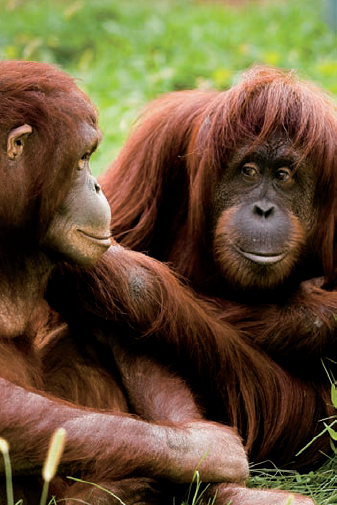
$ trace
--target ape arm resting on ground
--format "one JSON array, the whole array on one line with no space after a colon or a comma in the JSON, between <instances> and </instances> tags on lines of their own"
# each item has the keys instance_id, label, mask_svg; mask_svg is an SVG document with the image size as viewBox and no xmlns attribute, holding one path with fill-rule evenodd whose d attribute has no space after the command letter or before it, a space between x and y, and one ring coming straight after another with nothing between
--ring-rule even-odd
<instances>
[{"instance_id":1,"label":"ape arm resting on ground","mask_svg":"<svg viewBox=\"0 0 337 505\"><path fill-rule=\"evenodd\" d=\"M233 469L238 471L244 480L247 470L242 464L243 458L236 459L236 454L242 451L233 436L232 430L228 428L228 437L222 428L201 421L183 425L179 428L179 423L171 427L147 423L138 419L119 413L100 413L71 406L40 395L33 391L29 392L0 378L1 392L0 406L2 414L1 427L2 436L10 440L12 460L16 473L27 473L31 468L42 465L45 458L50 438L55 429L63 425L67 433L66 446L61 463L71 463L71 467L93 472L108 479L114 479L137 472L147 476L165 477L177 482L187 482L192 479L194 471L205 452L220 449L227 454L227 449L234 448L235 457L228 459L229 474L233 475ZM219 454L221 461L217 468L205 465L205 479L212 476L217 480L222 480L226 460ZM209 434L216 440L216 445L209 447ZM199 451L193 452L197 446Z\"/></svg>"}]
</instances>

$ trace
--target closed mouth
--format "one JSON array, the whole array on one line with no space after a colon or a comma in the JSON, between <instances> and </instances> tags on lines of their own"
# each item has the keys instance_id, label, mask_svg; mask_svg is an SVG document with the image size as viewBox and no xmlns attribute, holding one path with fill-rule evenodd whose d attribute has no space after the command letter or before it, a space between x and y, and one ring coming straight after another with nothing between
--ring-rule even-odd
<instances>
[{"instance_id":1,"label":"closed mouth","mask_svg":"<svg viewBox=\"0 0 337 505\"><path fill-rule=\"evenodd\" d=\"M90 234L82 230L78 229L77 231L83 235L88 238L92 241L96 242L101 245L104 245L108 247L111 245L111 240L110 242L111 235L102 235L102 236Z\"/></svg>"},{"instance_id":2,"label":"closed mouth","mask_svg":"<svg viewBox=\"0 0 337 505\"><path fill-rule=\"evenodd\" d=\"M250 260L256 263L264 265L268 265L276 263L280 261L286 256L286 252L280 253L265 253L249 252L235 246L235 247L241 255Z\"/></svg>"}]
</instances>

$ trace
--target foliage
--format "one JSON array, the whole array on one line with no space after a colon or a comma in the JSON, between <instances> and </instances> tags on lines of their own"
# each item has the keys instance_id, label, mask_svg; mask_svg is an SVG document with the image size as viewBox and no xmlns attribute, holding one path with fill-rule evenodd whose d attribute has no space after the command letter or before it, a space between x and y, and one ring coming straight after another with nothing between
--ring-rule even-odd
<instances>
[{"instance_id":1,"label":"foliage","mask_svg":"<svg viewBox=\"0 0 337 505\"><path fill-rule=\"evenodd\" d=\"M120 3L115 0L1 0L2 4L0 23L0 58L35 59L56 63L82 80L81 85L98 107L101 114L101 126L105 137L100 152L93 164L95 173L100 173L118 151L141 107L150 99L162 93L177 89L214 87L224 89L232 85L240 71L256 62L297 69L301 74L314 80L337 95L337 65L336 34L325 24L322 0L292 0L244 2L239 0L216 2L188 0L124 0Z\"/></svg>"}]
</instances>

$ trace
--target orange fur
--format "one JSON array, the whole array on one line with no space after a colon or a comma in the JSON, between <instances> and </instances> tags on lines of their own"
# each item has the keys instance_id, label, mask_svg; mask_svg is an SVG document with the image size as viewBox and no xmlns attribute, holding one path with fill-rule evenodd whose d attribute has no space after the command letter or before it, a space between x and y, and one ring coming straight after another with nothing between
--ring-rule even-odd
<instances>
[{"instance_id":1,"label":"orange fur","mask_svg":"<svg viewBox=\"0 0 337 505\"><path fill-rule=\"evenodd\" d=\"M298 458L295 454L323 428L319 420L335 411L330 404L330 384L320 360L336 357L335 318L337 311L337 292L335 288L334 240L335 226L337 155L336 149L337 127L336 106L327 94L314 85L298 79L294 73L266 67L255 67L245 73L240 81L228 91L186 91L171 93L156 100L145 110L119 155L100 180L112 210L112 233L122 244L170 264L196 290L196 296L213 305L214 314L206 317L216 332L215 338L196 331L187 339L182 329L187 325L183 299L181 298L180 325L161 339L147 338L147 349L160 359L172 362L175 370L179 371L202 399L208 417L237 426L246 443L250 458L254 462L271 460L276 464L299 468L310 467L322 461L322 452L329 450L329 437L321 437ZM313 169L315 186L313 204L315 217L305 233L295 222L292 243L297 251L292 258L293 264L282 274L290 280L291 287L263 285L268 294L260 298L258 291L248 298L228 289L219 295L220 271L214 257L210 235L208 214L214 198L215 188L237 150L248 142L253 148L280 136L285 137L298 154L298 168L303 161ZM316 264L307 263L305 270L298 271L297 258L307 253L314 253ZM233 277L231 285L245 283L239 266L230 273ZM218 239L218 258L227 257ZM317 286L316 274L326 278ZM172 293L176 286L167 284L167 291Z\"/></svg>"}]
</instances>

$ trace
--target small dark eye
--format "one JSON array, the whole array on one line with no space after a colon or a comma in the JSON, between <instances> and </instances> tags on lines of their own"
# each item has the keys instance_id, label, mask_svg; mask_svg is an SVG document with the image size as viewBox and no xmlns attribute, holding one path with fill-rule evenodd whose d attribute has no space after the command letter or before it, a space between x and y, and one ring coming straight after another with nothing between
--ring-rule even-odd
<instances>
[{"instance_id":1,"label":"small dark eye","mask_svg":"<svg viewBox=\"0 0 337 505\"><path fill-rule=\"evenodd\" d=\"M292 181L292 174L290 169L286 167L287 168L282 168L276 171L275 178L278 182L283 183L288 183Z\"/></svg>"},{"instance_id":2,"label":"small dark eye","mask_svg":"<svg viewBox=\"0 0 337 505\"><path fill-rule=\"evenodd\" d=\"M88 161L89 161L90 157L90 153L87 153L81 157L78 163L78 169L82 170L85 166Z\"/></svg>"},{"instance_id":3,"label":"small dark eye","mask_svg":"<svg viewBox=\"0 0 337 505\"><path fill-rule=\"evenodd\" d=\"M242 173L245 179L249 181L254 181L260 178L260 171L258 165L254 163L247 163L245 164L244 164L241 170Z\"/></svg>"}]
</instances>

